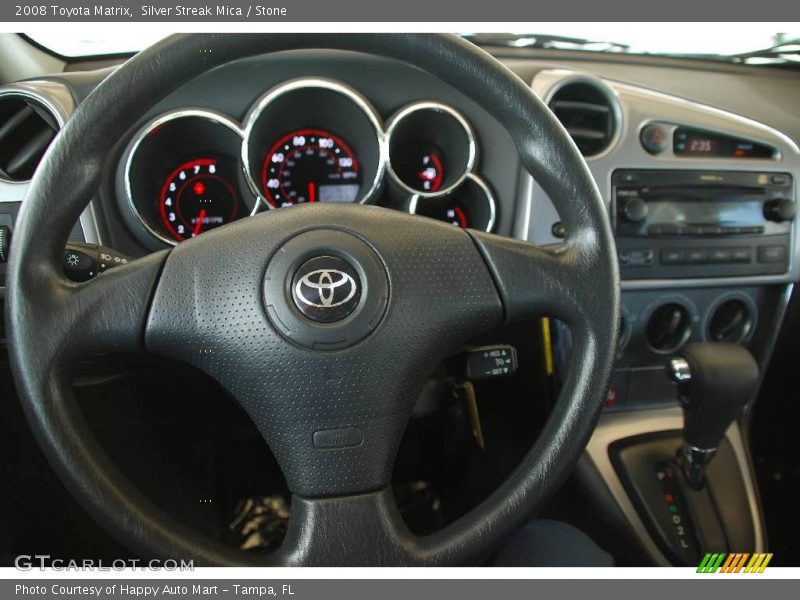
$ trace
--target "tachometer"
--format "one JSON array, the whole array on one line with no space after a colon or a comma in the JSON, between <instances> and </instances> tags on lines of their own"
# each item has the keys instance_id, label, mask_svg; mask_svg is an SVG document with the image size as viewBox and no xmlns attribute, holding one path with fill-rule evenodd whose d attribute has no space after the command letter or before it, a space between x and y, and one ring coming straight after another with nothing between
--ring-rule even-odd
<instances>
[{"instance_id":1,"label":"tachometer","mask_svg":"<svg viewBox=\"0 0 800 600\"><path fill-rule=\"evenodd\" d=\"M203 232L230 222L237 218L239 207L239 201L234 182L234 173L226 161L215 158L204 157L194 159L181 164L168 175L163 184L159 200L159 213L164 226L171 236L180 241L196 236Z\"/></svg>"},{"instance_id":2,"label":"tachometer","mask_svg":"<svg viewBox=\"0 0 800 600\"><path fill-rule=\"evenodd\" d=\"M361 174L358 160L348 143L340 137L328 131L320 129L300 129L284 135L271 145L264 159L261 177L262 191L267 202L275 208L309 202L329 202L350 203L358 201L361 187Z\"/></svg>"}]
</instances>

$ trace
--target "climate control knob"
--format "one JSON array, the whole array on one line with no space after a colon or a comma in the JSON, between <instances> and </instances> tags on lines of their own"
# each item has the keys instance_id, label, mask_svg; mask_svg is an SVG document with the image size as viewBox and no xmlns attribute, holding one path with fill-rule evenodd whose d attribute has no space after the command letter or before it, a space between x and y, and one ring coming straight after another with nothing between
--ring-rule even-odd
<instances>
[{"instance_id":1,"label":"climate control knob","mask_svg":"<svg viewBox=\"0 0 800 600\"><path fill-rule=\"evenodd\" d=\"M674 352L684 345L691 335L691 315L684 305L674 302L670 302L660 306L653 311L648 321L646 331L647 341L653 351L662 354Z\"/></svg>"}]
</instances>

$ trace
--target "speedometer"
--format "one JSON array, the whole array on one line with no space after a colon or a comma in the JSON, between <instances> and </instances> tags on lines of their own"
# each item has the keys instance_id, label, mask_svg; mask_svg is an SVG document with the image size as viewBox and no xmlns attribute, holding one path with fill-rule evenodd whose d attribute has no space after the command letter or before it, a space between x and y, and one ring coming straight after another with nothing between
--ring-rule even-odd
<instances>
[{"instance_id":1,"label":"speedometer","mask_svg":"<svg viewBox=\"0 0 800 600\"><path fill-rule=\"evenodd\" d=\"M329 202L350 203L358 201L361 187L361 174L358 160L350 146L345 140L329 131L318 129L300 129L284 135L272 144L265 156L261 176L262 191L265 199L274 208L310 202Z\"/></svg>"}]
</instances>

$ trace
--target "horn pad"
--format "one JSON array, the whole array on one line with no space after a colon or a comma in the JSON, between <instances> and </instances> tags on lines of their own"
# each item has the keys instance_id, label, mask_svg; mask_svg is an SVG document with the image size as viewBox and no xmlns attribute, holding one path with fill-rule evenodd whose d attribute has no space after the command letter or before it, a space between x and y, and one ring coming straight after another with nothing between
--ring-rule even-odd
<instances>
[{"instance_id":1,"label":"horn pad","mask_svg":"<svg viewBox=\"0 0 800 600\"><path fill-rule=\"evenodd\" d=\"M337 350L353 345L371 333L381 321L389 299L389 280L381 259L369 244L353 234L333 229L317 229L301 233L288 241L278 249L268 264L264 279L264 301L270 321L283 336L295 343L314 350Z\"/></svg>"}]
</instances>

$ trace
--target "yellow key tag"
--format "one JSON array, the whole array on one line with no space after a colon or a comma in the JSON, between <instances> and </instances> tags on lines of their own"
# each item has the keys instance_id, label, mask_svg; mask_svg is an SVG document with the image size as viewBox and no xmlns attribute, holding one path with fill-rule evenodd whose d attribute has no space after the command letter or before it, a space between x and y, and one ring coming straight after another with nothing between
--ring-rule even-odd
<instances>
[{"instance_id":1,"label":"yellow key tag","mask_svg":"<svg viewBox=\"0 0 800 600\"><path fill-rule=\"evenodd\" d=\"M469 381L458 383L458 390L462 393L463 397L466 402L469 414L470 422L473 435L479 447L485 451L485 443L482 430L477 403L476 393L473 384Z\"/></svg>"}]
</instances>

